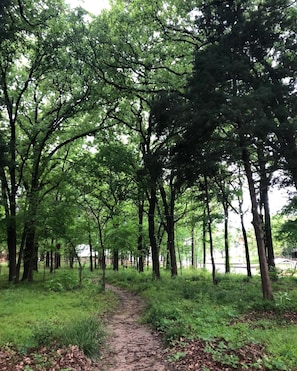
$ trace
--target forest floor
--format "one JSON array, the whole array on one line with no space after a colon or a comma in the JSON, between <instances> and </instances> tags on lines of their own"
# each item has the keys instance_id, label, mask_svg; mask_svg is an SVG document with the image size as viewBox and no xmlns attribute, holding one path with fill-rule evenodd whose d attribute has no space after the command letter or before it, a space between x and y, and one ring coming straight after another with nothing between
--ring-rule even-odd
<instances>
[{"instance_id":1,"label":"forest floor","mask_svg":"<svg viewBox=\"0 0 297 371\"><path fill-rule=\"evenodd\" d=\"M58 370L77 371L165 371L192 370L235 370L233 368L213 359L211 353L205 351L205 342L197 340L177 342L175 346L166 347L162 340L161 335L141 323L140 319L145 307L145 302L141 297L126 290L108 285L107 289L112 291L118 296L119 304L116 310L104 319L107 336L100 360L96 363L90 360L75 346L66 347L61 349L49 349L45 348L37 349L26 355L22 355L9 349L0 349L0 371L30 370L37 371L41 370L54 371ZM242 368L238 368L237 364L236 370L247 369L245 365L246 361L256 360L263 357L261 346L254 345L243 349L239 349L236 355L241 361ZM258 365L257 370L264 370Z\"/></svg>"},{"instance_id":2,"label":"forest floor","mask_svg":"<svg viewBox=\"0 0 297 371\"><path fill-rule=\"evenodd\" d=\"M237 363L236 368L229 365L223 364L218 360L215 360L210 352L205 351L206 344L203 340L180 341L168 348L161 339L161 335L140 322L141 316L144 310L145 306L144 300L139 296L128 291L107 284L108 289L113 291L119 297L119 304L117 309L108 319L106 326L109 335L106 346L103 351L101 363L97 366L100 371L182 371L194 370L197 371L201 370L214 371L247 370L246 362L250 363L251 360L257 361L263 357L263 348L259 345L252 344L244 347L235 352L230 352L230 359L234 354L240 361L240 367ZM265 370L259 364L253 369L258 370Z\"/></svg>"}]
</instances>

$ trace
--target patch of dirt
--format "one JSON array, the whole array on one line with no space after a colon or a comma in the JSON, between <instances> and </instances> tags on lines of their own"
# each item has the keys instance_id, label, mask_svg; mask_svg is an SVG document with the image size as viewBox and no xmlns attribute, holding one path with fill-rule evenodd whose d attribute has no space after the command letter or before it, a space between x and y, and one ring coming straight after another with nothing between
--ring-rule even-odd
<instances>
[{"instance_id":1,"label":"patch of dirt","mask_svg":"<svg viewBox=\"0 0 297 371\"><path fill-rule=\"evenodd\" d=\"M107 340L107 345L103 351L101 366L100 370L105 371L109 370L114 371L135 371L139 370L158 371L163 371L172 370L166 360L167 358L165 347L163 345L159 334L153 331L146 326L140 323L140 317L143 312L145 304L143 300L138 296L130 292L109 285L106 287L116 293L119 299L119 304L118 308L108 320L106 326L109 336Z\"/></svg>"}]
</instances>

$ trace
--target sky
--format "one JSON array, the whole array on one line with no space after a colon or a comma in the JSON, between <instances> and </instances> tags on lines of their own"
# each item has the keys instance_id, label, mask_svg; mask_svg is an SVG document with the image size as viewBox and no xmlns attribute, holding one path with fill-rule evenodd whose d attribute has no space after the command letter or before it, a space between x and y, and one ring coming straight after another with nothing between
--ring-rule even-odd
<instances>
[{"instance_id":1,"label":"sky","mask_svg":"<svg viewBox=\"0 0 297 371\"><path fill-rule=\"evenodd\" d=\"M66 0L67 3L72 7L82 6L84 8L88 11L96 15L100 13L100 12L103 8L107 8L109 5L109 0Z\"/></svg>"}]
</instances>

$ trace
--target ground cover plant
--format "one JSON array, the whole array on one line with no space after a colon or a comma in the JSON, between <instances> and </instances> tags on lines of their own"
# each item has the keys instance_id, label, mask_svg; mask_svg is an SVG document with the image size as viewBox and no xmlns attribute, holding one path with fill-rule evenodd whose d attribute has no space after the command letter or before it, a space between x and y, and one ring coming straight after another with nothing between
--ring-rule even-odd
<instances>
[{"instance_id":1,"label":"ground cover plant","mask_svg":"<svg viewBox=\"0 0 297 371\"><path fill-rule=\"evenodd\" d=\"M63 361L68 365L72 362L77 365L81 363L85 365L91 362L100 356L100 350L104 337L104 331L102 321L104 314L115 306L116 302L115 296L110 292L104 293L100 292L100 287L97 280L86 271L82 286L78 287L77 270L63 269L52 274L38 274L34 283L23 282L17 285L8 284L4 273L0 275L0 289L1 293L0 310L1 325L0 330L0 369L2 370L9 359L12 365L15 364L14 369L26 369L43 370L51 366L55 369L63 369Z\"/></svg>"},{"instance_id":2,"label":"ground cover plant","mask_svg":"<svg viewBox=\"0 0 297 371\"><path fill-rule=\"evenodd\" d=\"M231 274L218 276L218 285L213 285L210 274L205 271L184 271L182 276L172 278L164 272L161 280L152 280L149 272L141 275L129 269L118 272L108 272L107 278L112 283L134 290L143 296L147 302L147 307L143 320L162 332L165 339L170 345L171 349L170 357L178 370L195 369L195 363L199 357L204 357L205 371L209 362L217 362L217 366L221 369L236 369L297 370L297 355L295 351L295 345L297 341L297 278L275 276L273 283L275 301L263 301L260 291L260 277L255 277L248 279L244 276Z\"/></svg>"}]
</instances>

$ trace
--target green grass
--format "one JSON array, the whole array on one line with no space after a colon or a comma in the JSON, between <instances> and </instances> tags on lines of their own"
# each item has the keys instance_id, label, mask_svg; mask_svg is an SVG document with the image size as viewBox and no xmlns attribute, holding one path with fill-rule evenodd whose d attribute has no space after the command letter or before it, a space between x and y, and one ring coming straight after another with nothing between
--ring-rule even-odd
<instances>
[{"instance_id":1,"label":"green grass","mask_svg":"<svg viewBox=\"0 0 297 371\"><path fill-rule=\"evenodd\" d=\"M189 339L198 338L208 341L221 341L230 349L236 349L246 344L255 343L263 344L268 355L264 360L265 368L275 370L296 370L297 360L296 346L297 342L297 324L291 324L285 321L282 315L286 312L297 312L297 283L296 278L281 277L272 282L276 300L272 301L263 301L262 296L260 277L249 279L245 276L231 274L218 276L219 284L213 286L211 276L207 271L197 271L185 270L182 276L171 278L167 272L162 272L162 279L158 281L152 281L150 272L139 274L133 270L128 269L118 272L108 271L107 278L109 282L131 289L139 293L146 299L147 307L143 320L151 324L157 329L163 332L164 337L169 343L181 339ZM249 318L249 322L244 319L247 314ZM265 313L269 314L266 319Z\"/></svg>"},{"instance_id":2,"label":"green grass","mask_svg":"<svg viewBox=\"0 0 297 371\"><path fill-rule=\"evenodd\" d=\"M0 277L0 293L1 297L0 304L0 347L9 344L17 349L25 351L27 349L50 344L56 342L62 345L77 345L90 356L94 356L103 339L103 331L100 319L105 312L115 306L116 300L113 294L109 292L104 294L100 292L100 287L97 278L98 272L92 273L85 271L82 288L78 288L77 281L77 271L64 269L53 274L40 275L36 274L34 283L22 282L16 285L6 283L7 275L2 271Z\"/></svg>"}]
</instances>

